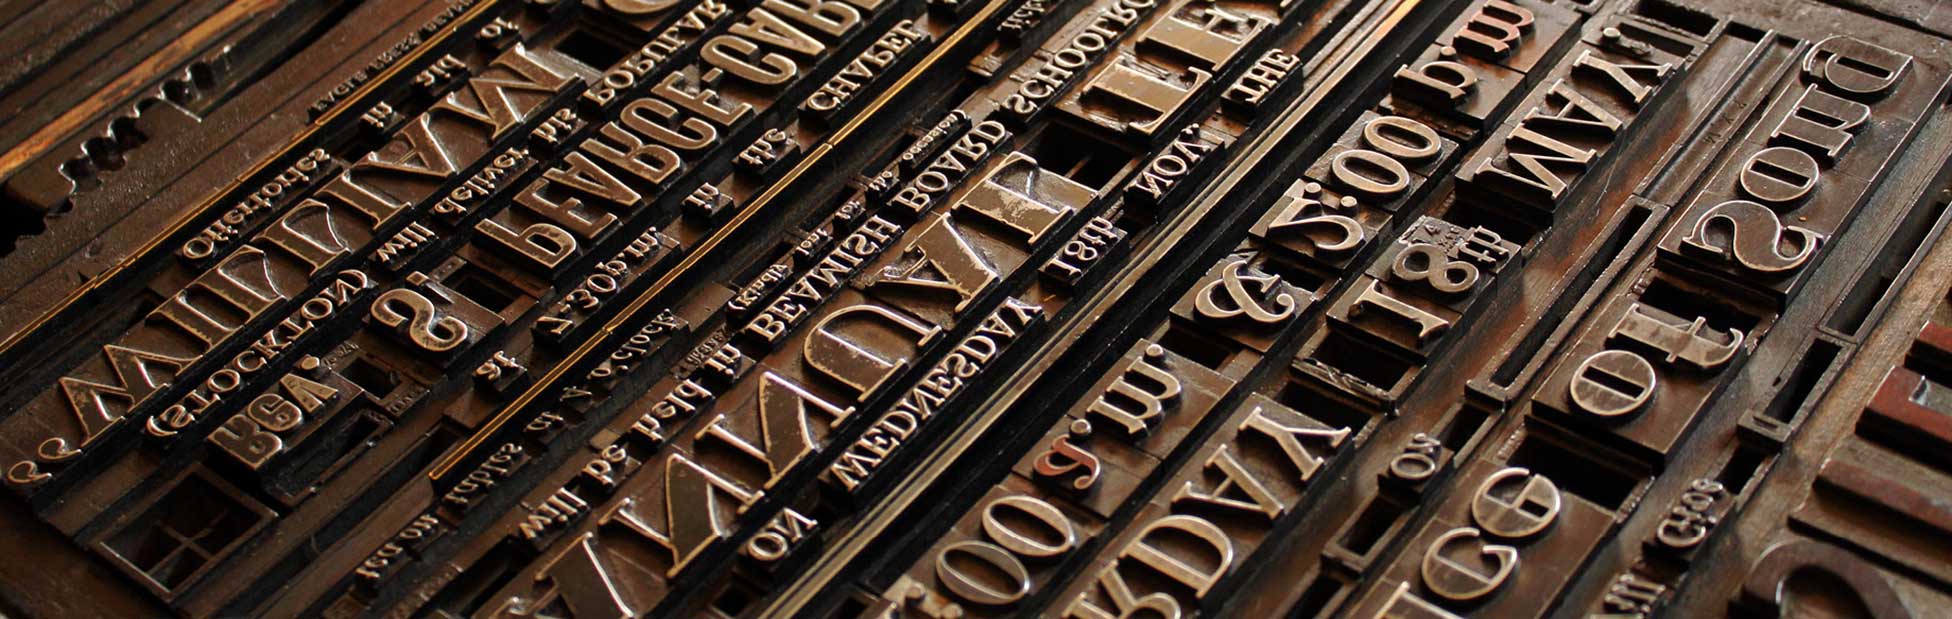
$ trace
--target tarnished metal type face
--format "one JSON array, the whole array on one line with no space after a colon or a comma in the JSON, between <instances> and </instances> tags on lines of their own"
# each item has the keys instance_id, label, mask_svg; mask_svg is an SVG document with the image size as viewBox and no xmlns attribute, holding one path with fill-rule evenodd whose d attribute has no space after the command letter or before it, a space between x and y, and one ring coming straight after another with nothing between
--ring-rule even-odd
<instances>
[{"instance_id":1,"label":"tarnished metal type face","mask_svg":"<svg viewBox=\"0 0 1952 619\"><path fill-rule=\"evenodd\" d=\"M1952 617L1952 242L1943 242L1952 184L1952 5L1904 0L0 0L0 418L0 614L9 617L1088 619L1224 617L1318 619Z\"/></svg>"}]
</instances>

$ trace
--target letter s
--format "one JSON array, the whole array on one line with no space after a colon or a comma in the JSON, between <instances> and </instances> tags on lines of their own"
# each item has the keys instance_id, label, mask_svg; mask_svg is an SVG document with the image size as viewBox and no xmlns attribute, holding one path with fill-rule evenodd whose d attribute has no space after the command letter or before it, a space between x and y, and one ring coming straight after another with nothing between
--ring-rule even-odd
<instances>
[{"instance_id":1,"label":"letter s","mask_svg":"<svg viewBox=\"0 0 1952 619\"><path fill-rule=\"evenodd\" d=\"M1699 218L1682 242L1686 245L1726 260L1731 260L1752 271L1768 274L1784 273L1800 267L1808 261L1825 237L1817 232L1797 226L1785 226L1774 212L1762 205L1748 200L1731 200L1712 207ZM1796 235L1794 253L1787 255L1782 254L1784 231Z\"/></svg>"},{"instance_id":2,"label":"letter s","mask_svg":"<svg viewBox=\"0 0 1952 619\"><path fill-rule=\"evenodd\" d=\"M372 306L371 314L374 319L384 325L401 331L416 345L428 351L438 353L450 351L465 341L469 334L469 326L464 322L451 316L441 316L431 300L417 292L405 289L393 289L380 294Z\"/></svg>"}]
</instances>

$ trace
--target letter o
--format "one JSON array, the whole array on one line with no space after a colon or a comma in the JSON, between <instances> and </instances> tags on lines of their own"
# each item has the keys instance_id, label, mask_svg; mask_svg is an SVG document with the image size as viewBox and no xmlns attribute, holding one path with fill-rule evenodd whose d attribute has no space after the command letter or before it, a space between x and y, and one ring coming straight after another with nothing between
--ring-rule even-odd
<instances>
[{"instance_id":1,"label":"letter o","mask_svg":"<svg viewBox=\"0 0 1952 619\"><path fill-rule=\"evenodd\" d=\"M985 507L982 517L982 526L985 533L999 545L1020 556L1035 558L1053 557L1072 549L1076 544L1075 530L1068 518L1059 510L1045 501L1025 495L1012 495L992 501ZM1005 507L1029 517L1047 527L1049 536L1033 537L1013 528L1005 522L998 512ZM1042 539L1056 538L1056 543L1047 543Z\"/></svg>"},{"instance_id":2,"label":"letter o","mask_svg":"<svg viewBox=\"0 0 1952 619\"><path fill-rule=\"evenodd\" d=\"M1029 573L1023 564L1003 549L993 544L971 540L966 540L946 547L936 556L936 576L952 594L967 602L988 606L1000 606L1013 603L1023 598L1030 589ZM965 555L977 563L985 564L1009 582L1009 590L999 589L959 569L951 560L951 554Z\"/></svg>"}]
</instances>

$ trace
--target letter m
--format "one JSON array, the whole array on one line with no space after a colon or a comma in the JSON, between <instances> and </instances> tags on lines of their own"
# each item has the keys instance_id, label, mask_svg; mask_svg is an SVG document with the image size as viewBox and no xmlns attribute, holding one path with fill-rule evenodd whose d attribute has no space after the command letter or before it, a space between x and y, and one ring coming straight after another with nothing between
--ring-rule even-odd
<instances>
[{"instance_id":1,"label":"letter m","mask_svg":"<svg viewBox=\"0 0 1952 619\"><path fill-rule=\"evenodd\" d=\"M534 54L518 42L495 60L478 76L470 78L466 87L450 92L433 108L447 110L493 127L495 137L499 136L525 119L570 81L574 68L556 57Z\"/></svg>"},{"instance_id":2,"label":"letter m","mask_svg":"<svg viewBox=\"0 0 1952 619\"><path fill-rule=\"evenodd\" d=\"M172 380L181 370L196 359L174 357L111 344L102 348L115 377L113 385L69 376L61 378L59 382L82 430L81 444L85 445L124 416L129 409Z\"/></svg>"}]
</instances>

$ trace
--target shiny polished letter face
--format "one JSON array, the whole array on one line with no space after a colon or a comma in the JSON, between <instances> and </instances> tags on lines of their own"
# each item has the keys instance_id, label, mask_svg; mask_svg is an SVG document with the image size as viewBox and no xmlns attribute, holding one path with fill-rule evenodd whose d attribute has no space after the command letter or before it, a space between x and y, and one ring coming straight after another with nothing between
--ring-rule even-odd
<instances>
[{"instance_id":1,"label":"shiny polished letter face","mask_svg":"<svg viewBox=\"0 0 1952 619\"><path fill-rule=\"evenodd\" d=\"M0 529L0 613L30 617L770 618L1239 617L1454 619L1843 616L1937 617L1952 597L1952 252L1944 248L1952 185L1952 11L1901 0L452 0L1 2L0 250Z\"/></svg>"}]
</instances>

